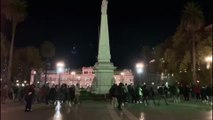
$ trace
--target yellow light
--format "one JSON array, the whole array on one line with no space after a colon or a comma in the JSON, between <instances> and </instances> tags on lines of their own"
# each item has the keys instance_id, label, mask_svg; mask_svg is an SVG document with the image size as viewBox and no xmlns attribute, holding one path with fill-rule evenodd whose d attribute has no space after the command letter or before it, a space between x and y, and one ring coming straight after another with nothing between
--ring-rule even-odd
<instances>
[{"instance_id":1,"label":"yellow light","mask_svg":"<svg viewBox=\"0 0 213 120\"><path fill-rule=\"evenodd\" d=\"M64 67L64 63L63 62L59 62L55 65L58 67Z\"/></svg>"},{"instance_id":2,"label":"yellow light","mask_svg":"<svg viewBox=\"0 0 213 120\"><path fill-rule=\"evenodd\" d=\"M205 59L205 61L209 63L210 62L212 62L212 56L207 56Z\"/></svg>"},{"instance_id":3,"label":"yellow light","mask_svg":"<svg viewBox=\"0 0 213 120\"><path fill-rule=\"evenodd\" d=\"M73 71L73 72L70 73L73 75L77 74Z\"/></svg>"},{"instance_id":4,"label":"yellow light","mask_svg":"<svg viewBox=\"0 0 213 120\"><path fill-rule=\"evenodd\" d=\"M136 66L136 68L143 68L144 66L144 64L142 63L137 63Z\"/></svg>"}]
</instances>

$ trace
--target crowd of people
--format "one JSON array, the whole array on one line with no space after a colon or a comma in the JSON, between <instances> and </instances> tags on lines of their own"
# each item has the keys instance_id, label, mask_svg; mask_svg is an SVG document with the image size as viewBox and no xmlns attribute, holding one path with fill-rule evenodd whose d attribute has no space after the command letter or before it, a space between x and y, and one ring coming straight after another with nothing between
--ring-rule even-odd
<instances>
[{"instance_id":1,"label":"crowd of people","mask_svg":"<svg viewBox=\"0 0 213 120\"><path fill-rule=\"evenodd\" d=\"M134 86L131 84L127 85L127 84L120 83L119 85L115 84L110 88L109 93L109 94L111 98L111 103L113 107L117 107L120 111L121 109L122 104L127 103L142 103L146 106L149 105L149 101L151 100L155 106L160 105L161 100L163 100L167 106L168 104L168 99L172 102L176 103L179 102L184 101L188 101L191 99L196 99L197 101L201 101L210 104L212 95L212 90L211 86L201 86L197 84L193 86L188 85L184 85L176 83L173 85L168 85L162 84L161 86L147 85L138 86Z\"/></svg>"},{"instance_id":2,"label":"crowd of people","mask_svg":"<svg viewBox=\"0 0 213 120\"><path fill-rule=\"evenodd\" d=\"M168 101L176 103L183 101L188 101L191 99L196 99L197 101L201 101L210 104L212 97L212 86L201 86L198 84L192 86L188 85L184 85L175 83L174 85L163 84L160 86L151 85L147 85L135 86L131 84L127 85L127 84L120 83L119 85L115 84L112 85L109 91L109 94L111 101L113 107L117 107L120 110L122 110L122 105L129 103L141 103L147 106L150 104L150 100L155 106L159 106L162 100L164 101L166 105L170 105ZM9 98L11 101L25 103L26 107L25 112L32 111L31 107L33 103L37 103L54 104L58 101L62 103L68 103L69 105L74 104L81 104L79 99L81 88L80 90L79 84L69 86L65 84L60 85L53 85L51 86L48 84L41 86L41 87L33 85L28 85L24 87L12 85L10 88L5 83L1 88L1 102L4 104Z\"/></svg>"},{"instance_id":3,"label":"crowd of people","mask_svg":"<svg viewBox=\"0 0 213 120\"><path fill-rule=\"evenodd\" d=\"M7 84L4 84L1 91L1 101L3 104L8 100L15 102L20 101L18 102L24 103L26 104L26 108L25 111L27 112L32 111L31 107L33 103L44 103L48 105L49 104L56 104L57 101L59 101L62 103L68 103L69 105L74 104L80 104L79 95L80 97L80 89L79 84L69 86L65 84L60 85L52 85L51 88L48 84L44 85L41 87L33 85L28 85L24 87L18 86L12 86L10 89Z\"/></svg>"}]
</instances>

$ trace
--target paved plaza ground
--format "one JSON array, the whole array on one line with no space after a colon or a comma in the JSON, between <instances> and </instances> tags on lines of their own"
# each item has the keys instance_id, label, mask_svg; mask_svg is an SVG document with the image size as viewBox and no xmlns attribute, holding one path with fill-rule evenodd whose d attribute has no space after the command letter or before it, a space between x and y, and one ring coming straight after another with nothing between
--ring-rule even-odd
<instances>
[{"instance_id":1,"label":"paved plaza ground","mask_svg":"<svg viewBox=\"0 0 213 120\"><path fill-rule=\"evenodd\" d=\"M128 104L124 106L122 111L118 111L117 109L112 107L108 102L102 101L84 101L80 104L70 106L61 104L61 109L53 105L37 104L33 105L33 112L24 112L24 105L19 103L9 103L1 105L1 120L212 120L212 110L211 106L199 102L192 102L170 103L168 106L163 103L159 106L154 106L151 102L149 106L145 106L142 104Z\"/></svg>"}]
</instances>

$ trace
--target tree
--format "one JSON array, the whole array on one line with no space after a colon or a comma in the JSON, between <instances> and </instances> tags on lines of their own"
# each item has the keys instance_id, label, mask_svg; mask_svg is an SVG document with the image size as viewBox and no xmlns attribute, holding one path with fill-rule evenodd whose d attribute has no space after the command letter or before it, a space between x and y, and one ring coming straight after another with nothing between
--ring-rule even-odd
<instances>
[{"instance_id":1,"label":"tree","mask_svg":"<svg viewBox=\"0 0 213 120\"><path fill-rule=\"evenodd\" d=\"M41 55L45 60L45 67L44 65L45 73L45 83L46 85L47 75L47 67L48 65L47 64L49 60L53 57L54 57L55 53L55 48L54 44L48 41L44 41L42 44L40 50L41 48Z\"/></svg>"},{"instance_id":2,"label":"tree","mask_svg":"<svg viewBox=\"0 0 213 120\"><path fill-rule=\"evenodd\" d=\"M25 80L29 80L30 78L32 68L33 69L37 70L36 71L40 69L42 65L41 57L39 53L39 49L38 49L34 47L30 46L25 48L20 48L16 50L13 57L14 57L14 61L12 67L12 75L19 79Z\"/></svg>"},{"instance_id":3,"label":"tree","mask_svg":"<svg viewBox=\"0 0 213 120\"><path fill-rule=\"evenodd\" d=\"M9 58L8 72L7 76L7 80L9 87L11 84L11 70L12 62L13 50L15 35L17 25L21 22L24 21L26 14L26 8L27 6L25 1L23 0L4 0L4 5L2 9L2 12L9 21L11 21L12 25L12 34L10 47Z\"/></svg>"},{"instance_id":4,"label":"tree","mask_svg":"<svg viewBox=\"0 0 213 120\"><path fill-rule=\"evenodd\" d=\"M1 77L4 81L6 78L7 68L8 62L7 64L9 52L9 44L11 44L7 41L5 36L1 33Z\"/></svg>"},{"instance_id":5,"label":"tree","mask_svg":"<svg viewBox=\"0 0 213 120\"><path fill-rule=\"evenodd\" d=\"M181 22L181 27L184 28L184 29L186 33L189 37L189 39L192 44L192 49L193 71L193 82L196 83L196 65L196 43L198 39L198 34L203 27L204 25L204 16L202 10L201 10L199 5L193 2L189 2L185 7L185 8L182 15Z\"/></svg>"}]
</instances>

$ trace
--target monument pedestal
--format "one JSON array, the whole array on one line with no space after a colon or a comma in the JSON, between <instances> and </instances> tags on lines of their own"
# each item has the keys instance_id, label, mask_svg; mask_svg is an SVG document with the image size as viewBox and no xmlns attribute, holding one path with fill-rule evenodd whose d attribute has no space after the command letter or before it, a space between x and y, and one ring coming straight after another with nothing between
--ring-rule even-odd
<instances>
[{"instance_id":1,"label":"monument pedestal","mask_svg":"<svg viewBox=\"0 0 213 120\"><path fill-rule=\"evenodd\" d=\"M95 72L95 78L94 82L93 87L95 90L95 92L93 93L98 94L105 94L109 93L109 90L114 82L114 76L113 78L114 73L114 69L117 67L114 67L112 63L108 62L104 63L103 62L101 63L97 62L94 67L96 68L94 68Z\"/></svg>"},{"instance_id":2,"label":"monument pedestal","mask_svg":"<svg viewBox=\"0 0 213 120\"><path fill-rule=\"evenodd\" d=\"M101 18L100 33L99 40L98 57L98 61L95 65L94 67L95 73L95 77L93 81L93 90L95 94L106 94L110 91L109 90L114 82L114 71L116 67L110 62L111 58L110 49L109 39L108 26L107 9L108 0L104 0L102 1Z\"/></svg>"}]
</instances>

